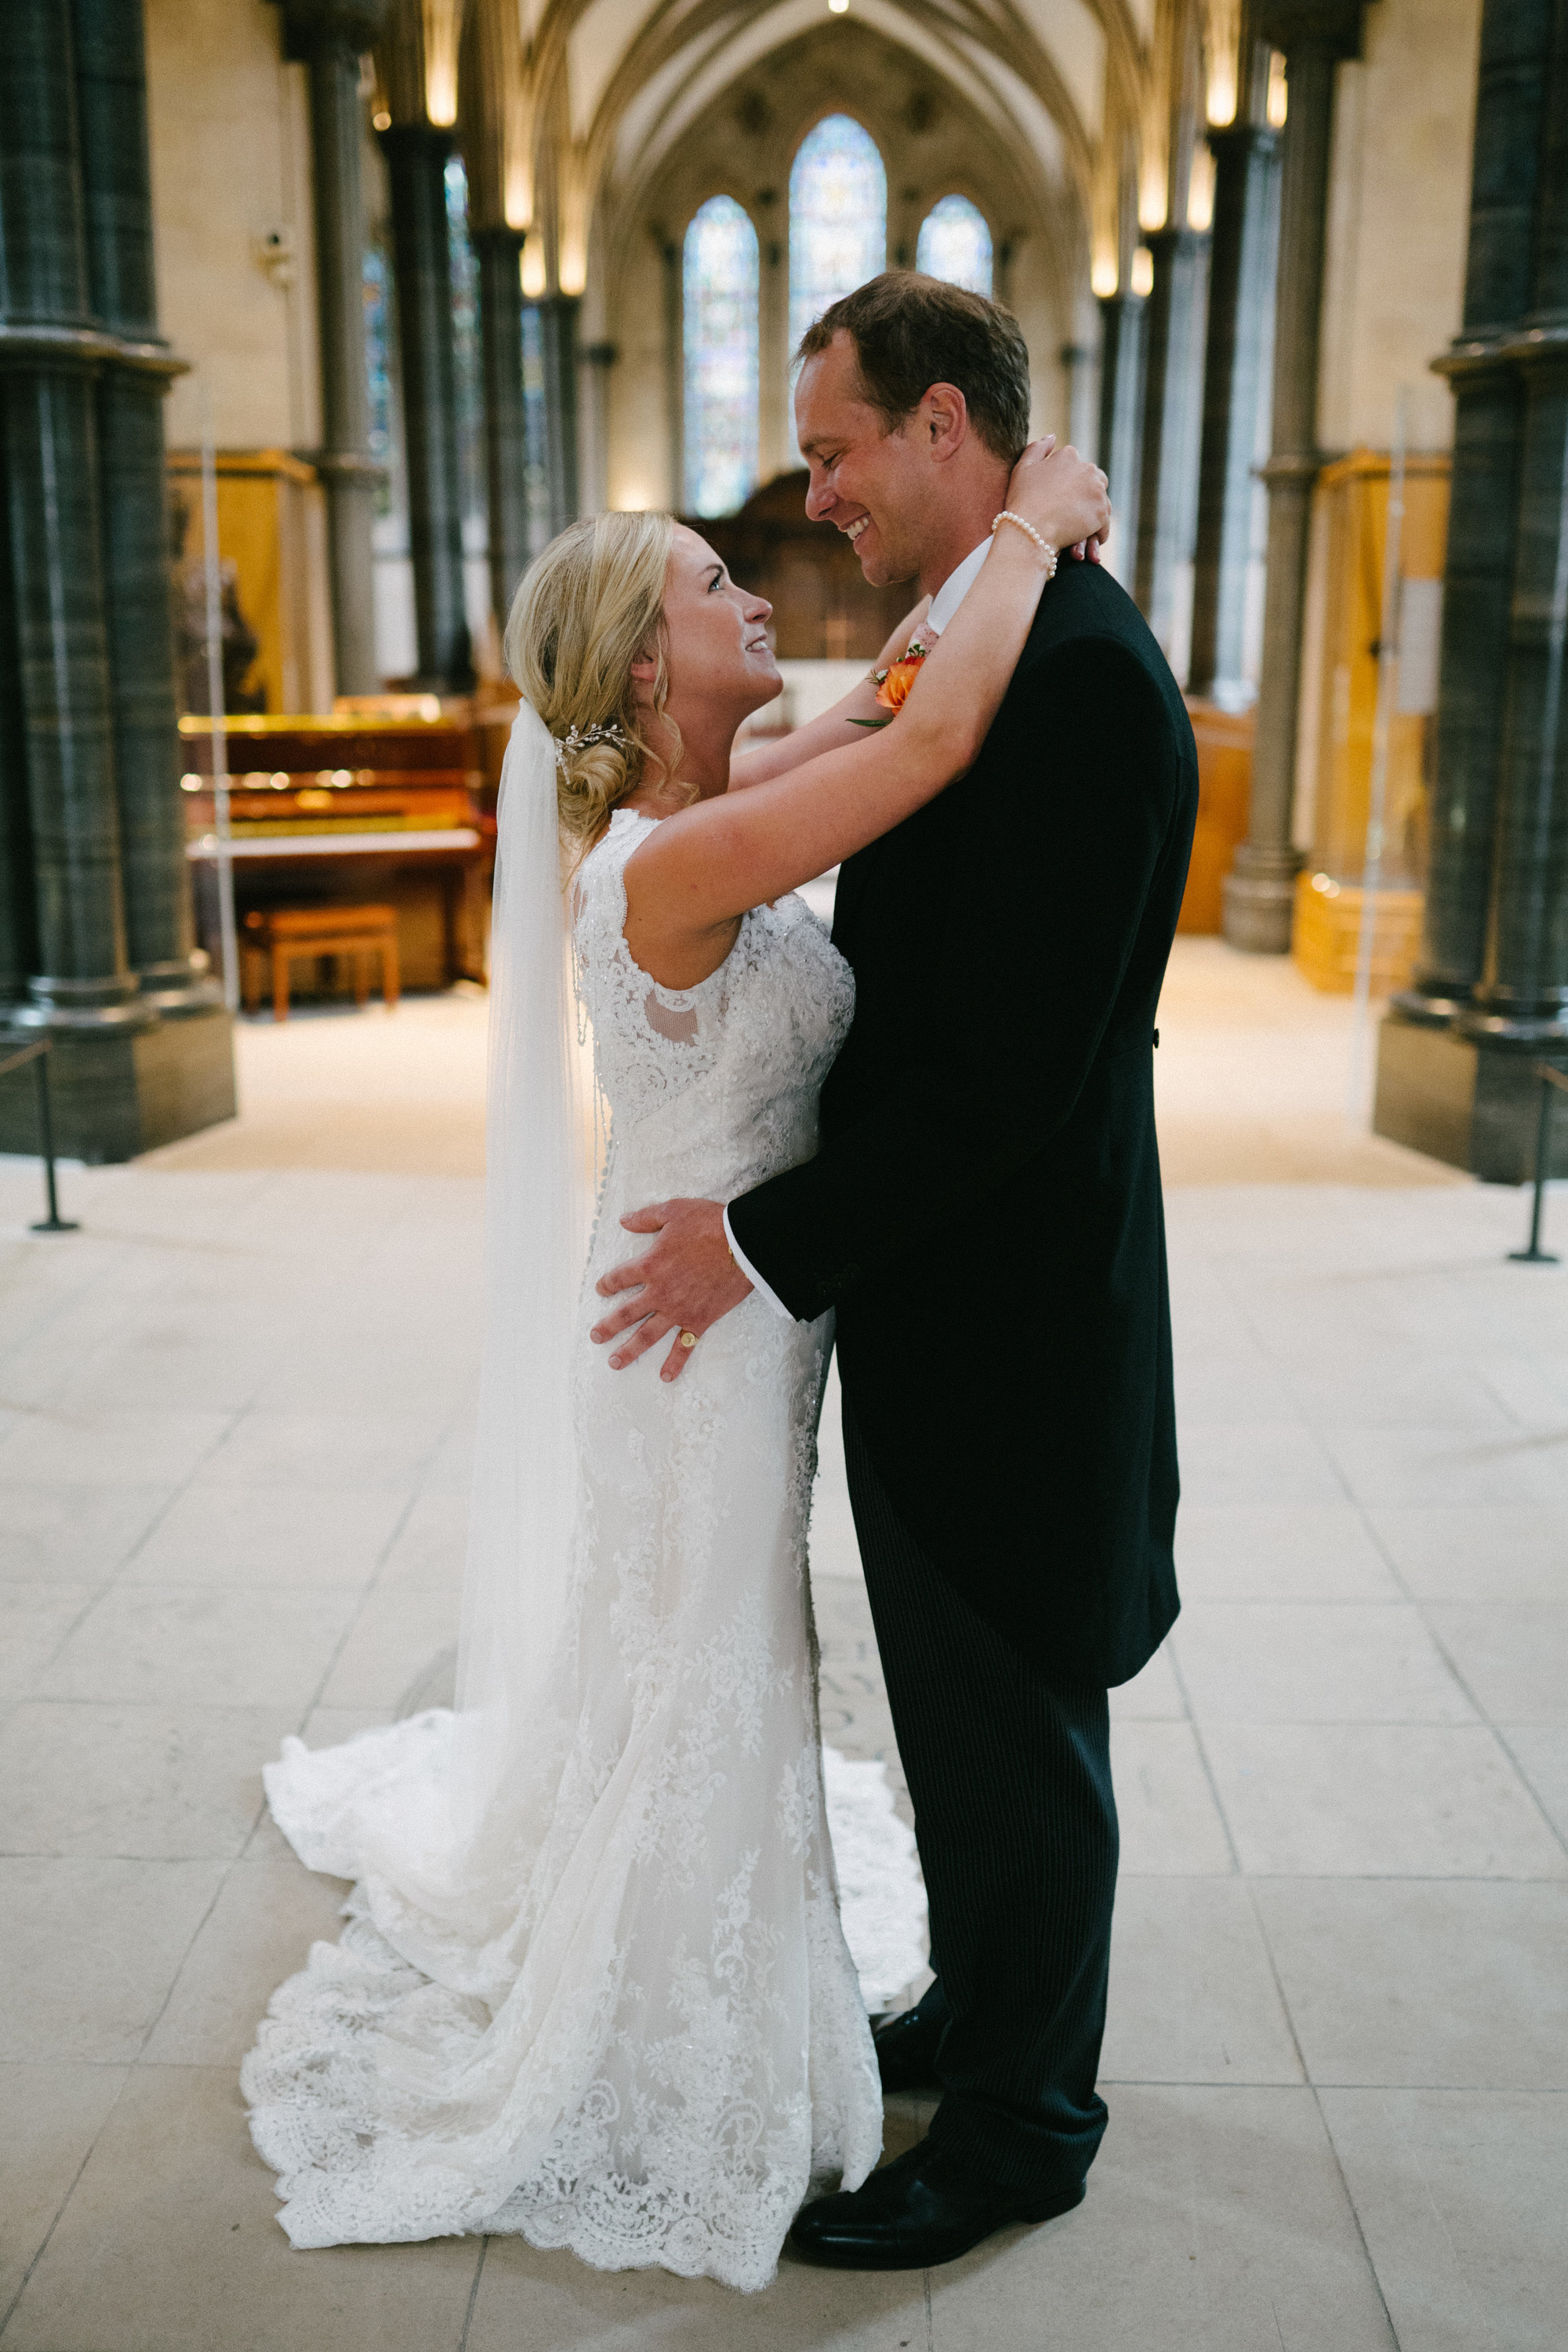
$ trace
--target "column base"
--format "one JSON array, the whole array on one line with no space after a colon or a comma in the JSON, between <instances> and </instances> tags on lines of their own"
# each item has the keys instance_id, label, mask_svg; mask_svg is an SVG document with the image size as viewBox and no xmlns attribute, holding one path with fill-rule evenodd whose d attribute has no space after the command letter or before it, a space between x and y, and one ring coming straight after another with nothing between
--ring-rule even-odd
<instances>
[{"instance_id":1,"label":"column base","mask_svg":"<svg viewBox=\"0 0 1568 2352\"><path fill-rule=\"evenodd\" d=\"M1288 954L1291 948L1296 877L1303 861L1300 854L1293 849L1251 852L1245 843L1237 851L1234 867L1222 882L1222 931L1228 943L1250 953Z\"/></svg>"},{"instance_id":2,"label":"column base","mask_svg":"<svg viewBox=\"0 0 1568 2352\"><path fill-rule=\"evenodd\" d=\"M55 1148L59 1156L95 1164L120 1162L237 1115L231 1017L224 1007L209 1005L171 1021L153 1018L142 1027L88 1030L50 1026L49 1079ZM38 1149L33 1070L30 1066L0 1080L0 1151L34 1155Z\"/></svg>"},{"instance_id":3,"label":"column base","mask_svg":"<svg viewBox=\"0 0 1568 2352\"><path fill-rule=\"evenodd\" d=\"M1535 1059L1547 1059L1568 1068L1568 1037L1534 1052L1478 1037L1394 1005L1381 1023L1373 1131L1490 1182L1519 1184L1532 1181L1541 1082L1532 1075ZM1553 1119L1550 1174L1568 1177L1568 1118L1559 1117Z\"/></svg>"}]
</instances>

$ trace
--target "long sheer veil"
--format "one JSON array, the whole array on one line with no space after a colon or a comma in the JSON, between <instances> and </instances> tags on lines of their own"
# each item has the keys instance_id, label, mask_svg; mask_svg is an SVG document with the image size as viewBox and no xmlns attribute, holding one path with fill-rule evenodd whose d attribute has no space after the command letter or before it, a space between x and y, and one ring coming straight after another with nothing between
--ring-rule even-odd
<instances>
[{"instance_id":1,"label":"long sheer veil","mask_svg":"<svg viewBox=\"0 0 1568 2352\"><path fill-rule=\"evenodd\" d=\"M572 1569L577 1481L569 1367L593 1203L595 1116L570 963L557 818L555 741L531 704L522 701L505 756L500 793L492 932L486 1141L485 1303L476 1459L458 1670L452 1822L461 1848L486 1831L531 1738L551 1715L544 1684L562 1628Z\"/></svg>"}]
</instances>

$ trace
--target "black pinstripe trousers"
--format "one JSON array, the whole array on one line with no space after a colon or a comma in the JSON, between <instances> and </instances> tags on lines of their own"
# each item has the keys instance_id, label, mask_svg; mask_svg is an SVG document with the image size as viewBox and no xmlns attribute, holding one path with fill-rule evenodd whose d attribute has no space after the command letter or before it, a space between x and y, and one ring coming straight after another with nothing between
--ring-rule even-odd
<instances>
[{"instance_id":1,"label":"black pinstripe trousers","mask_svg":"<svg viewBox=\"0 0 1568 2352\"><path fill-rule=\"evenodd\" d=\"M843 1418L849 1493L898 1745L911 1798L931 1912L932 1986L920 2006L940 2032L936 2073L943 2093L930 2137L971 2175L1005 2188L1056 2189L1083 2176L1097 2151L1108 2117L1095 2085L1104 2019L1119 1834L1110 1768L1108 1697L1104 1688L1054 1686L974 1612L910 1538L877 1475L846 1401ZM977 1496L977 1537L984 1538L983 1496Z\"/></svg>"}]
</instances>

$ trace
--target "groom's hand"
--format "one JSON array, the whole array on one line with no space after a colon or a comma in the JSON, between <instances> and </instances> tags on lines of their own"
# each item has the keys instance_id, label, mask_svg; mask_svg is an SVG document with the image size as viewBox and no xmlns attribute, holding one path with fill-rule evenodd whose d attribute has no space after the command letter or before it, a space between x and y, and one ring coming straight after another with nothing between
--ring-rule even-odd
<instances>
[{"instance_id":1,"label":"groom's hand","mask_svg":"<svg viewBox=\"0 0 1568 2352\"><path fill-rule=\"evenodd\" d=\"M660 1236L645 1255L609 1270L595 1286L607 1299L626 1291L631 1297L590 1330L595 1345L629 1334L610 1359L611 1370L624 1369L673 1331L677 1337L660 1372L666 1381L678 1378L691 1350L681 1343L681 1332L700 1336L750 1294L753 1286L737 1266L725 1236L722 1203L700 1199L685 1199L653 1204L624 1216L619 1222L629 1232Z\"/></svg>"}]
</instances>

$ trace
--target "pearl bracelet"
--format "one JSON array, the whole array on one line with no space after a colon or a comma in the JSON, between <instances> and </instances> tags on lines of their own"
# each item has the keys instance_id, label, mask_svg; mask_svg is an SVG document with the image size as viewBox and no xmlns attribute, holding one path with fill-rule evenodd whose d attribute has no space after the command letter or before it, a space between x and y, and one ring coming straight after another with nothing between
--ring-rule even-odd
<instances>
[{"instance_id":1,"label":"pearl bracelet","mask_svg":"<svg viewBox=\"0 0 1568 2352\"><path fill-rule=\"evenodd\" d=\"M1047 583L1054 577L1058 567L1058 553L1026 520L1010 509L1003 509L994 517L991 527L993 535L999 525L1005 521L1014 524L1030 539L1041 551L1046 566L1045 576Z\"/></svg>"}]
</instances>

